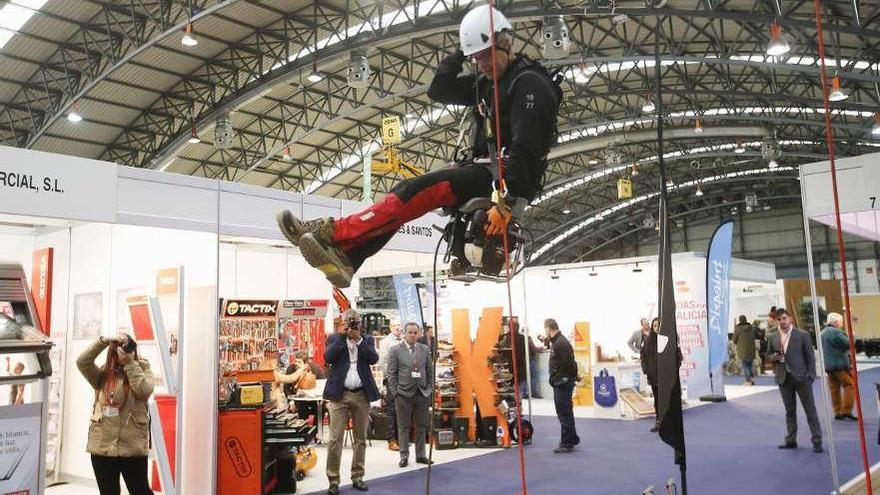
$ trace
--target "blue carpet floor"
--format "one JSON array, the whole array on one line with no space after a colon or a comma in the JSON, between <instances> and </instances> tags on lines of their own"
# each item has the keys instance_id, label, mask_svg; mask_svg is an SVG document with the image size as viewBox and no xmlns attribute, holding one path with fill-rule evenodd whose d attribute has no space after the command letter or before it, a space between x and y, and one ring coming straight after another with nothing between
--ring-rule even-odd
<instances>
[{"instance_id":1,"label":"blue carpet floor","mask_svg":"<svg viewBox=\"0 0 880 495\"><path fill-rule=\"evenodd\" d=\"M784 433L784 410L778 393L774 390L720 404L696 408L685 412L689 494L722 495L829 494L833 488L829 450L826 437L826 454L816 454L810 450L809 430L799 405L799 449L791 451L777 450ZM577 420L577 428L583 443L575 453L560 455L551 452L558 440L558 423L554 417L535 417L535 442L526 448L528 492L535 495L637 495L649 484L660 488L671 475L678 480L677 469L672 462L672 451L648 430L652 420L631 421ZM509 449L470 459L440 465L433 468L432 493L436 495L511 495L520 493L517 450ZM847 481L862 470L856 422L833 421L841 481ZM869 451L870 464L880 461L880 449L877 444L878 415L873 383L880 380L880 370L870 370L860 375ZM424 494L426 470L421 470L371 481L369 494ZM814 386L817 402L821 409L819 389ZM772 384L762 377L759 384Z\"/></svg>"}]
</instances>

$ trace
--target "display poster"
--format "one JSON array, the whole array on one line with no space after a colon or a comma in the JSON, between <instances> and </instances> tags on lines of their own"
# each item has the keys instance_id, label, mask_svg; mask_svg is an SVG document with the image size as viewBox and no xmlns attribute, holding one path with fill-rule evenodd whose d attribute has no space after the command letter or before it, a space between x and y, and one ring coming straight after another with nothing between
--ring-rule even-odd
<instances>
[{"instance_id":1,"label":"display poster","mask_svg":"<svg viewBox=\"0 0 880 495\"><path fill-rule=\"evenodd\" d=\"M74 218L85 221L112 222L116 221L117 199L116 191L117 181L117 168L111 164L83 158L0 146L0 212L58 218Z\"/></svg>"},{"instance_id":2,"label":"display poster","mask_svg":"<svg viewBox=\"0 0 880 495\"><path fill-rule=\"evenodd\" d=\"M722 374L721 370L728 357L728 336L730 332L730 286L733 224L731 220L720 225L716 230L711 240L707 256L706 267L706 279L708 306L709 369L713 375Z\"/></svg>"},{"instance_id":3,"label":"display poster","mask_svg":"<svg viewBox=\"0 0 880 495\"><path fill-rule=\"evenodd\" d=\"M37 318L37 327L47 336L51 336L51 319L52 285L53 267L54 249L50 247L33 251L31 286L31 291Z\"/></svg>"},{"instance_id":4,"label":"display poster","mask_svg":"<svg viewBox=\"0 0 880 495\"><path fill-rule=\"evenodd\" d=\"M4 494L27 495L36 495L40 493L39 478L41 447L41 427L42 403L0 407L0 493Z\"/></svg>"},{"instance_id":5,"label":"display poster","mask_svg":"<svg viewBox=\"0 0 880 495\"><path fill-rule=\"evenodd\" d=\"M102 327L102 308L103 294L100 292L93 293L77 294L74 297L74 329L73 338L78 339L95 339L101 335Z\"/></svg>"},{"instance_id":6,"label":"display poster","mask_svg":"<svg viewBox=\"0 0 880 495\"><path fill-rule=\"evenodd\" d=\"M590 326L588 322L576 322L572 341L575 359L577 364L580 379L575 389L574 404L581 406L592 406L594 401L593 390L593 383L591 359L591 347Z\"/></svg>"},{"instance_id":7,"label":"display poster","mask_svg":"<svg viewBox=\"0 0 880 495\"><path fill-rule=\"evenodd\" d=\"M417 286L412 280L413 278L411 274L394 274L392 278L395 289L400 317L400 321L402 325L413 321L423 327L424 323L422 313L422 309Z\"/></svg>"},{"instance_id":8,"label":"display poster","mask_svg":"<svg viewBox=\"0 0 880 495\"><path fill-rule=\"evenodd\" d=\"M676 322L683 362L680 371L682 384L686 389L686 398L695 400L704 395L710 394L711 390L708 369L707 306L706 302L705 269L703 262L679 263L673 267L676 309Z\"/></svg>"},{"instance_id":9,"label":"display poster","mask_svg":"<svg viewBox=\"0 0 880 495\"><path fill-rule=\"evenodd\" d=\"M293 354L297 351L302 350L308 353L312 361L322 366L325 362L323 357L325 346L325 320L328 312L329 300L282 300L278 309L278 360L280 369L286 369L293 360Z\"/></svg>"}]
</instances>

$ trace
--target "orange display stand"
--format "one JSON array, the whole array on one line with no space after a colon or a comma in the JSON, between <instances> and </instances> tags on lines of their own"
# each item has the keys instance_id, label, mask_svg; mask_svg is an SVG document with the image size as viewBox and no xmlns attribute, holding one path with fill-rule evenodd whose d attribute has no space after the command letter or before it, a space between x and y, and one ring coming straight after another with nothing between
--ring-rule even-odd
<instances>
[{"instance_id":1,"label":"orange display stand","mask_svg":"<svg viewBox=\"0 0 880 495\"><path fill-rule=\"evenodd\" d=\"M460 406L455 416L469 418L469 426L468 437L471 442L476 440L476 423L474 419L474 395L483 417L496 416L498 425L504 429L503 446L510 446L510 437L506 418L498 409L495 402L497 388L493 380L492 369L487 360L500 336L502 320L502 307L483 309L475 341L471 340L469 313L467 309L452 309L453 342L458 358L458 378L460 382Z\"/></svg>"},{"instance_id":2,"label":"orange display stand","mask_svg":"<svg viewBox=\"0 0 880 495\"><path fill-rule=\"evenodd\" d=\"M259 494L263 493L263 479L262 452L263 446L262 409L236 410L220 411L218 419L217 476L217 495L226 495Z\"/></svg>"},{"instance_id":3,"label":"orange display stand","mask_svg":"<svg viewBox=\"0 0 880 495\"><path fill-rule=\"evenodd\" d=\"M168 395L156 394L155 399L159 415L159 420L161 425L172 477L173 479L175 475L176 445L176 419L177 415L176 406L177 401L176 396ZM153 491L161 491L160 477L158 471L158 467L155 461L152 464L151 487Z\"/></svg>"}]
</instances>

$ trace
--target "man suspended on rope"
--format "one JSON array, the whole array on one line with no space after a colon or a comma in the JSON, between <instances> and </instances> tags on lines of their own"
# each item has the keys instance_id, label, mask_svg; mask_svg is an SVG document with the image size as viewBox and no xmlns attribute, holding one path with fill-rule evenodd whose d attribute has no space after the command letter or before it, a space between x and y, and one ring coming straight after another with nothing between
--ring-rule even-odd
<instances>
[{"instance_id":1,"label":"man suspended on rope","mask_svg":"<svg viewBox=\"0 0 880 495\"><path fill-rule=\"evenodd\" d=\"M348 287L354 274L365 260L380 250L404 224L440 207L459 207L474 198L492 196L493 188L526 202L533 200L541 190L548 152L556 138L556 117L562 96L558 84L540 64L512 51L513 38L511 22L495 8L485 5L474 8L465 15L460 26L460 49L444 58L429 86L428 97L443 104L471 106L474 122L470 158L492 158L486 163L465 162L399 182L383 199L365 210L347 217L301 221L285 210L278 215L278 226L291 243L299 247L305 259L314 267L320 269L335 287ZM500 235L506 231L511 215L511 208L500 202L490 209L486 235ZM495 119L500 117L503 181L499 181L495 136ZM479 74L460 75L466 57L470 57ZM500 109L495 110L493 86L495 76L498 80ZM490 11L495 32L490 29ZM493 69L493 38L495 44Z\"/></svg>"}]
</instances>

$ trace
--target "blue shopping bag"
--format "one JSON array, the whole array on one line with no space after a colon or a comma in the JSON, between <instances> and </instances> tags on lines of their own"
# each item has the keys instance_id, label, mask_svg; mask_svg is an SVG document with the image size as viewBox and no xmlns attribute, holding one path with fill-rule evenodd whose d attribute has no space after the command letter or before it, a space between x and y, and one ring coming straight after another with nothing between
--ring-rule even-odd
<instances>
[{"instance_id":1,"label":"blue shopping bag","mask_svg":"<svg viewBox=\"0 0 880 495\"><path fill-rule=\"evenodd\" d=\"M618 400L615 381L614 377L609 375L608 369L604 368L594 378L594 399L596 404L603 407L612 407L616 405Z\"/></svg>"}]
</instances>

